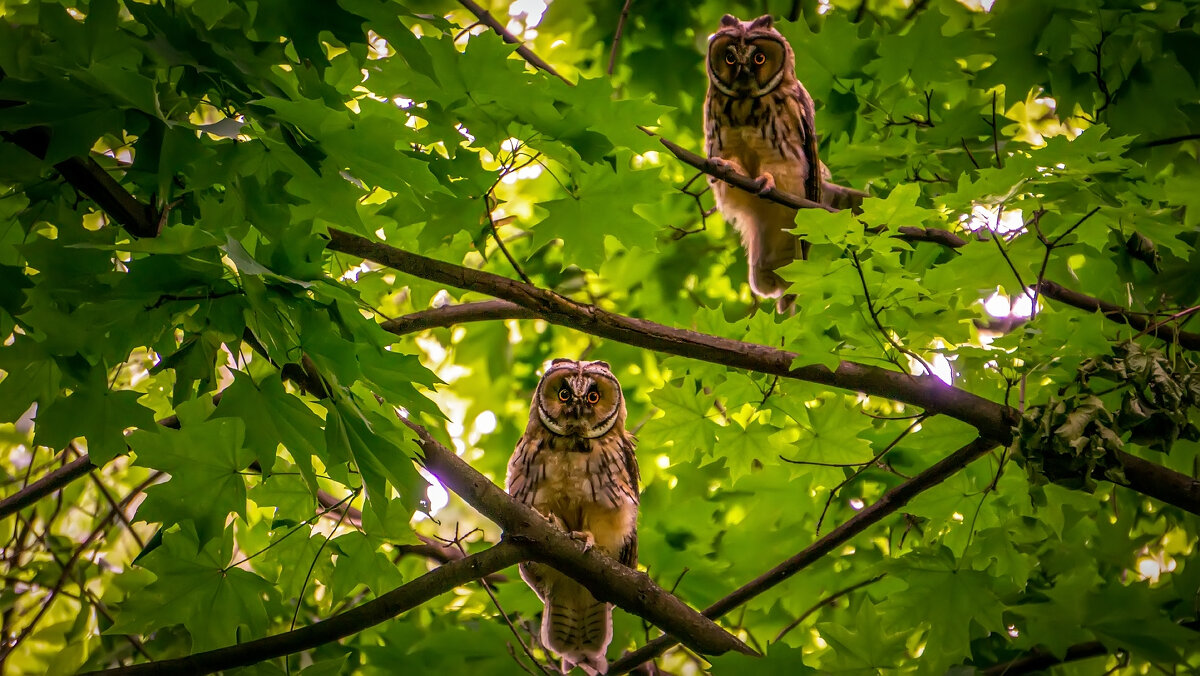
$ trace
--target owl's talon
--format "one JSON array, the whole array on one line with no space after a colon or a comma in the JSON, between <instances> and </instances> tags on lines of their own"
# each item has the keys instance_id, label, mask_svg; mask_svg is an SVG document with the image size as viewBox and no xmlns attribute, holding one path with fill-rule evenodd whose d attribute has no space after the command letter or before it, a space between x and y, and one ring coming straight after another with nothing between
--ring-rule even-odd
<instances>
[{"instance_id":1,"label":"owl's talon","mask_svg":"<svg viewBox=\"0 0 1200 676\"><path fill-rule=\"evenodd\" d=\"M568 529L563 519L556 514L552 513L544 514L543 515L554 527L564 532L568 532Z\"/></svg>"},{"instance_id":2,"label":"owl's talon","mask_svg":"<svg viewBox=\"0 0 1200 676\"><path fill-rule=\"evenodd\" d=\"M745 173L740 164L720 157L710 157L709 160L717 169L737 173Z\"/></svg>"},{"instance_id":3,"label":"owl's talon","mask_svg":"<svg viewBox=\"0 0 1200 676\"><path fill-rule=\"evenodd\" d=\"M767 194L776 188L776 182L772 175L768 172L763 172L755 181L759 195Z\"/></svg>"},{"instance_id":4,"label":"owl's talon","mask_svg":"<svg viewBox=\"0 0 1200 676\"><path fill-rule=\"evenodd\" d=\"M571 538L582 542L585 553L595 546L595 538L592 532L585 530L583 531L570 531L568 534Z\"/></svg>"}]
</instances>

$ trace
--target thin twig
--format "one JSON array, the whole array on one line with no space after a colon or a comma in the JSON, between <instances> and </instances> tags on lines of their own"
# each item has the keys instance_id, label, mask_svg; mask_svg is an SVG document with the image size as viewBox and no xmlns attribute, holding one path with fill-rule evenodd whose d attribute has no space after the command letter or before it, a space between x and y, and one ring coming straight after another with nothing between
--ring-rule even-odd
<instances>
[{"instance_id":1,"label":"thin twig","mask_svg":"<svg viewBox=\"0 0 1200 676\"><path fill-rule=\"evenodd\" d=\"M924 414L915 420L881 451L869 461L860 465L853 473L831 489L815 528L815 534L819 534L821 527L829 509L840 490L863 473L870 467L876 464L900 442L926 420L930 415Z\"/></svg>"},{"instance_id":2,"label":"thin twig","mask_svg":"<svg viewBox=\"0 0 1200 676\"><path fill-rule=\"evenodd\" d=\"M633 0L626 0L621 11L617 25L610 54L607 70L607 74L611 77L613 73L618 51L624 28L629 12Z\"/></svg>"},{"instance_id":3,"label":"thin twig","mask_svg":"<svg viewBox=\"0 0 1200 676\"><path fill-rule=\"evenodd\" d=\"M516 628L489 585L482 577L479 582L491 600L495 607L529 659L543 676L550 676L537 659ZM467 553L461 543L461 539L456 537L454 544L466 559ZM514 660L521 666L520 660L513 654ZM456 523L456 533L459 528Z\"/></svg>"},{"instance_id":4,"label":"thin twig","mask_svg":"<svg viewBox=\"0 0 1200 676\"><path fill-rule=\"evenodd\" d=\"M1001 238L999 232L1000 223L1003 213L1004 205L1000 204L997 209L996 221L995 222L996 229L992 234L991 239L995 242L998 249L1008 266L1013 273L1020 287L1022 294L1030 295L1029 288L1025 284L1019 272L1009 256L1004 246L1001 242Z\"/></svg>"},{"instance_id":5,"label":"thin twig","mask_svg":"<svg viewBox=\"0 0 1200 676\"><path fill-rule=\"evenodd\" d=\"M574 86L570 81L532 51L518 38L511 33L486 10L472 0L458 0L460 4L477 17L478 22L489 27L508 43L518 45L516 52L530 64L558 78L568 85Z\"/></svg>"},{"instance_id":6,"label":"thin twig","mask_svg":"<svg viewBox=\"0 0 1200 676\"><path fill-rule=\"evenodd\" d=\"M339 520L330 531L320 545L311 562L297 597L297 603L289 627L289 631L294 630L300 608L303 606L305 590L314 570L316 565L329 541L337 531L345 517L348 511L343 511ZM285 667L286 673L290 674L290 654L285 656ZM359 489L355 489L352 493L351 498L359 493Z\"/></svg>"},{"instance_id":7,"label":"thin twig","mask_svg":"<svg viewBox=\"0 0 1200 676\"><path fill-rule=\"evenodd\" d=\"M998 168L1003 169L1003 163L999 152L998 139L998 130L996 120L997 94L994 90L992 94L991 111L991 119L990 123L992 131L993 143L993 147L995 156L995 160Z\"/></svg>"},{"instance_id":8,"label":"thin twig","mask_svg":"<svg viewBox=\"0 0 1200 676\"><path fill-rule=\"evenodd\" d=\"M880 320L872 300L861 264L855 251L850 250L854 267L858 273L864 293L869 313L876 327L887 341L899 352L914 359L925 369L925 373L934 374L932 367L921 357L914 352L904 347L889 333ZM901 370L907 373L908 369L904 368L900 363L892 362Z\"/></svg>"},{"instance_id":9,"label":"thin twig","mask_svg":"<svg viewBox=\"0 0 1200 676\"><path fill-rule=\"evenodd\" d=\"M499 234L495 223L491 214L491 207L490 203L491 195L490 191L484 197L483 201L484 207L484 214L492 234L497 246L522 280L529 285L533 283L520 266L508 250Z\"/></svg>"},{"instance_id":10,"label":"thin twig","mask_svg":"<svg viewBox=\"0 0 1200 676\"><path fill-rule=\"evenodd\" d=\"M973 165L978 171L981 167L968 146L965 138L962 138L961 141L962 146L966 153L969 159Z\"/></svg>"},{"instance_id":11,"label":"thin twig","mask_svg":"<svg viewBox=\"0 0 1200 676\"><path fill-rule=\"evenodd\" d=\"M882 573L872 578L860 582L838 591L820 600L781 630L776 636L773 643L778 643L782 638L815 612L823 607L832 605L840 598L859 589L877 582L885 577L887 573Z\"/></svg>"},{"instance_id":12,"label":"thin twig","mask_svg":"<svg viewBox=\"0 0 1200 676\"><path fill-rule=\"evenodd\" d=\"M4 660L30 635L53 604L54 599L63 588L71 574L73 567L86 550L105 532L119 510L127 507L147 487L160 477L162 473L155 473L133 489L116 508L111 510L93 529L84 541L73 551L71 556L62 566L61 573L38 612L15 639L6 642L0 652L0 660Z\"/></svg>"}]
</instances>

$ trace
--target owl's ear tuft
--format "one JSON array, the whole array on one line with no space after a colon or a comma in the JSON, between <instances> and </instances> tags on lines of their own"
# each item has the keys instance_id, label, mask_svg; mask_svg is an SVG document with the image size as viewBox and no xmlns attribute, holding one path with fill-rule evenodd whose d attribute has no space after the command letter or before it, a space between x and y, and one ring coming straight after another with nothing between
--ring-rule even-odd
<instances>
[{"instance_id":1,"label":"owl's ear tuft","mask_svg":"<svg viewBox=\"0 0 1200 676\"><path fill-rule=\"evenodd\" d=\"M773 28L773 19L771 15L767 14L757 18L751 23L750 28L751 30L763 28L768 29Z\"/></svg>"},{"instance_id":2,"label":"owl's ear tuft","mask_svg":"<svg viewBox=\"0 0 1200 676\"><path fill-rule=\"evenodd\" d=\"M610 371L611 371L611 367L608 362L602 361L596 360L598 361L593 361L589 364L593 366L598 366Z\"/></svg>"},{"instance_id":3,"label":"owl's ear tuft","mask_svg":"<svg viewBox=\"0 0 1200 676\"><path fill-rule=\"evenodd\" d=\"M720 23L722 27L736 26L740 24L740 20L736 17L730 14L725 14L722 18Z\"/></svg>"},{"instance_id":4,"label":"owl's ear tuft","mask_svg":"<svg viewBox=\"0 0 1200 676\"><path fill-rule=\"evenodd\" d=\"M562 363L573 363L574 360L567 358L556 358L551 360L551 365L556 365Z\"/></svg>"}]
</instances>

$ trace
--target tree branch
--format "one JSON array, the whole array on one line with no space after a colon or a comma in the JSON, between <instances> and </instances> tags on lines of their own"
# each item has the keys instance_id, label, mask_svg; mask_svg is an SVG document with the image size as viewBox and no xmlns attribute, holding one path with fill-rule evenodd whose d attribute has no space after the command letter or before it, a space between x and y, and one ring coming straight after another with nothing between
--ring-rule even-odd
<instances>
[{"instance_id":1,"label":"tree branch","mask_svg":"<svg viewBox=\"0 0 1200 676\"><path fill-rule=\"evenodd\" d=\"M1050 667L1067 662L1081 660L1108 654L1109 650L1101 642L1093 641L1070 646L1067 650L1063 659L1059 659L1049 652L1037 649L1030 654L1002 663L988 667L979 672L984 676L1014 676L1042 671Z\"/></svg>"},{"instance_id":2,"label":"tree branch","mask_svg":"<svg viewBox=\"0 0 1200 676\"><path fill-rule=\"evenodd\" d=\"M945 383L932 374L914 376L845 360L833 371L821 365L791 366L800 356L790 351L665 326L641 319L615 314L592 305L579 303L550 291L487 272L445 263L342 231L331 228L329 249L362 257L423 279L504 299L528 310L549 323L634 346L736 368L824 385L899 401L966 422L984 436L1006 446L1012 439L1012 429L1018 418L1018 411ZM1192 513L1200 514L1200 483L1190 477L1120 451L1117 458L1126 466L1127 487Z\"/></svg>"},{"instance_id":3,"label":"tree branch","mask_svg":"<svg viewBox=\"0 0 1200 676\"><path fill-rule=\"evenodd\" d=\"M43 476L15 493L0 500L0 519L5 518L35 503L42 498L86 475L98 467L91 462L89 454L83 454L71 462ZM174 429L180 428L178 418L173 415L158 421L159 425ZM214 396L214 402L220 400Z\"/></svg>"},{"instance_id":4,"label":"tree branch","mask_svg":"<svg viewBox=\"0 0 1200 676\"><path fill-rule=\"evenodd\" d=\"M610 53L607 70L607 74L611 77L613 73L621 39L630 8L633 0L625 0L619 17Z\"/></svg>"},{"instance_id":5,"label":"tree branch","mask_svg":"<svg viewBox=\"0 0 1200 676\"><path fill-rule=\"evenodd\" d=\"M1160 325L1152 328L1152 319L1125 308L1066 288L1052 281L1044 280L1037 285L1037 291L1043 296L1089 312L1101 312L1108 320L1127 325L1139 330L1151 329L1148 333L1159 339L1175 343L1192 350L1200 350L1200 334L1182 331L1173 325Z\"/></svg>"},{"instance_id":6,"label":"tree branch","mask_svg":"<svg viewBox=\"0 0 1200 676\"><path fill-rule=\"evenodd\" d=\"M671 152L676 158L694 168L740 189L773 202L796 209L808 208L821 209L831 212L836 212L840 210L776 188L762 193L760 184L754 179L692 152L665 138L659 137L659 142ZM867 193L861 193L864 197Z\"/></svg>"},{"instance_id":7,"label":"tree branch","mask_svg":"<svg viewBox=\"0 0 1200 676\"><path fill-rule=\"evenodd\" d=\"M888 491L877 501L859 512L807 548L734 591L704 610L705 617L718 618L784 581L846 543L852 538L901 508L920 493L938 484L1000 444L996 441L981 437L976 439L904 483ZM676 643L670 637L661 636L610 664L608 675L613 676L626 673L641 664L661 654Z\"/></svg>"},{"instance_id":8,"label":"tree branch","mask_svg":"<svg viewBox=\"0 0 1200 676\"><path fill-rule=\"evenodd\" d=\"M627 611L650 621L694 650L706 654L721 654L731 650L751 654L757 654L742 642L657 585L645 574L620 564L593 548L585 550L583 545L552 525L534 509L514 499L451 451L432 438L424 428L406 419L400 419L417 434L425 465L441 482L486 517L501 526L507 536L526 545L529 558L551 566L582 584L599 600L614 603Z\"/></svg>"},{"instance_id":9,"label":"tree branch","mask_svg":"<svg viewBox=\"0 0 1200 676\"><path fill-rule=\"evenodd\" d=\"M116 668L92 673L113 675L140 674L204 674L248 665L314 648L350 636L395 617L457 587L497 572L528 558L526 546L510 541L503 541L487 550L441 566L379 597L333 617L302 628L236 645L179 658Z\"/></svg>"},{"instance_id":10,"label":"tree branch","mask_svg":"<svg viewBox=\"0 0 1200 676\"><path fill-rule=\"evenodd\" d=\"M791 367L798 355L790 351L665 326L641 319L615 314L591 305L575 302L552 292L491 273L445 263L343 231L330 229L330 249L368 259L420 278L507 300L548 322L631 345L732 367L816 383L893 399L959 419L979 429L981 433L1007 444L1016 420L1015 411L944 383L933 375L913 376L853 362L842 362L834 372L821 365Z\"/></svg>"},{"instance_id":11,"label":"tree branch","mask_svg":"<svg viewBox=\"0 0 1200 676\"><path fill-rule=\"evenodd\" d=\"M486 10L471 0L459 0L460 4L477 17L480 23L489 27L508 43L518 45L516 52L530 64L560 79L568 85L573 86L572 82L558 72L551 66L522 43L524 42L512 34Z\"/></svg>"},{"instance_id":12,"label":"tree branch","mask_svg":"<svg viewBox=\"0 0 1200 676\"><path fill-rule=\"evenodd\" d=\"M536 313L508 301L500 300L491 300L438 307L421 311L384 321L381 325L384 330L397 334L404 334L422 331L427 329L448 327L460 323L493 320L520 319L532 319L537 317Z\"/></svg>"},{"instance_id":13,"label":"tree branch","mask_svg":"<svg viewBox=\"0 0 1200 676\"><path fill-rule=\"evenodd\" d=\"M160 222L153 208L142 203L125 189L90 156L68 158L55 164L55 169L74 187L97 204L105 213L124 226L129 233L137 238L154 237L159 233ZM0 133L0 138L13 143L40 159L45 159L51 137L46 129L36 127L19 131Z\"/></svg>"}]
</instances>

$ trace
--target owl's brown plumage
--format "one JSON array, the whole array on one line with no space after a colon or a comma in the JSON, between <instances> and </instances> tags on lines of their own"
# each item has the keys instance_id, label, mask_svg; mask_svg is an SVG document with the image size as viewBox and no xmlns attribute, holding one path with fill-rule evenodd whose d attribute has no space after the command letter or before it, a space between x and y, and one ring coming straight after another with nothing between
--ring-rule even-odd
<instances>
[{"instance_id":1,"label":"owl's brown plumage","mask_svg":"<svg viewBox=\"0 0 1200 676\"><path fill-rule=\"evenodd\" d=\"M636 567L637 554L638 468L632 435L625 430L626 409L621 388L607 363L556 359L549 366L534 393L528 425L509 462L506 486L511 496L539 511L558 526L630 567ZM606 651L612 637L611 604L599 602L579 583L543 564L525 563L520 565L521 576L544 603L541 637L544 645L562 657L564 672L576 664L589 673L604 673L607 668Z\"/></svg>"},{"instance_id":2,"label":"owl's brown plumage","mask_svg":"<svg viewBox=\"0 0 1200 676\"><path fill-rule=\"evenodd\" d=\"M725 14L719 30L710 39L706 68L709 84L704 110L706 151L710 158L757 179L764 191L775 188L834 206L847 206L857 192L825 182L827 170L819 161L813 99L795 76L793 48L774 26L769 14L747 22ZM714 179L711 184L720 212L739 230L749 263L751 289L760 297L779 297L787 284L775 271L805 253L798 238L786 231L794 227L796 210L752 195Z\"/></svg>"}]
</instances>

